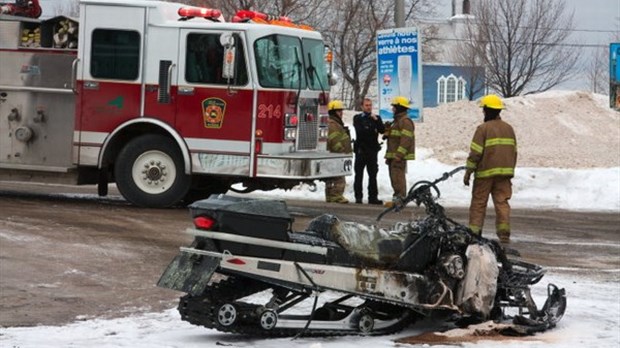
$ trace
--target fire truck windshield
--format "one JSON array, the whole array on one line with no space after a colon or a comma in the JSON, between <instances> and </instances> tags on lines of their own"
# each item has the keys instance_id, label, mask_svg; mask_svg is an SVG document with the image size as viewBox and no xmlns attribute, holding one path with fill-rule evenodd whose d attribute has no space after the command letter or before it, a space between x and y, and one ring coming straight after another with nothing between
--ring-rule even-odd
<instances>
[{"instance_id":1,"label":"fire truck windshield","mask_svg":"<svg viewBox=\"0 0 620 348\"><path fill-rule=\"evenodd\" d=\"M328 79L327 66L325 63L325 47L323 42L319 40L307 39L302 39L303 46L305 71L308 77L308 88L315 90L319 90L324 91L328 86Z\"/></svg>"},{"instance_id":2,"label":"fire truck windshield","mask_svg":"<svg viewBox=\"0 0 620 348\"><path fill-rule=\"evenodd\" d=\"M322 41L306 39L302 41L295 37L280 35L270 35L257 40L254 45L259 83L262 87L274 88L295 89L309 88L315 90L323 90L327 85L327 74L324 62L324 46Z\"/></svg>"}]
</instances>

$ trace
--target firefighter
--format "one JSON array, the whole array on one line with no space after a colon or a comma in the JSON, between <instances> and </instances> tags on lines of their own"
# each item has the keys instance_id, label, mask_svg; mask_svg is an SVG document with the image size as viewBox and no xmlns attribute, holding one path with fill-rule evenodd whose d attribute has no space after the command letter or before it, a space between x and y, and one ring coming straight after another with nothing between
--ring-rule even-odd
<instances>
[{"instance_id":1,"label":"firefighter","mask_svg":"<svg viewBox=\"0 0 620 348\"><path fill-rule=\"evenodd\" d=\"M353 124L355 128L356 137L354 149L355 154L354 169L355 174L354 181L354 188L356 203L362 203L363 193L363 187L364 167L368 173L368 203L381 205L384 203L378 197L377 179L378 167L377 156L381 146L378 141L378 135L384 133L385 128L380 116L372 113L372 101L368 98L364 98L362 102L362 112L354 116L353 120Z\"/></svg>"},{"instance_id":2,"label":"firefighter","mask_svg":"<svg viewBox=\"0 0 620 348\"><path fill-rule=\"evenodd\" d=\"M407 112L410 106L409 100L401 95L393 98L391 102L393 114L393 122L386 130L384 134L387 136L387 147L385 157L388 166L391 183L394 192L391 202L385 202L387 207L402 203L407 194L407 185L406 181L407 161L415 159L415 129L413 121L408 117Z\"/></svg>"},{"instance_id":3,"label":"firefighter","mask_svg":"<svg viewBox=\"0 0 620 348\"><path fill-rule=\"evenodd\" d=\"M328 127L329 130L327 148L330 152L348 154L352 153L351 140L349 130L344 124L342 119L343 115L343 103L339 100L333 100L328 105L328 112L329 116ZM345 204L349 202L343 195L346 183L344 176L333 178L325 181L325 190L326 202L332 202Z\"/></svg>"},{"instance_id":4,"label":"firefighter","mask_svg":"<svg viewBox=\"0 0 620 348\"><path fill-rule=\"evenodd\" d=\"M474 233L481 235L486 212L489 193L492 198L496 214L496 232L500 242L505 244L510 242L510 206L508 202L512 194L512 188L511 179L514 175L517 157L517 145L516 138L513 128L500 118L500 112L504 108L502 100L497 95L485 95L480 102L484 116L484 123L477 127L470 146L470 152L466 162L466 171L464 175L464 184L469 187L470 177L474 174L471 203L469 213L469 227Z\"/></svg>"}]
</instances>

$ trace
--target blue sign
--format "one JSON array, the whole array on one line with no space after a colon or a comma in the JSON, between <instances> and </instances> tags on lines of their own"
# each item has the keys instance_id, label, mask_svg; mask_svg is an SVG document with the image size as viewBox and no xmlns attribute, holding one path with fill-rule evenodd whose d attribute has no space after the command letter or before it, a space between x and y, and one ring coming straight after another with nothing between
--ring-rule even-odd
<instances>
[{"instance_id":1,"label":"blue sign","mask_svg":"<svg viewBox=\"0 0 620 348\"><path fill-rule=\"evenodd\" d=\"M417 122L422 121L422 103L423 99L422 88L420 37L417 28L395 28L391 29L378 31L377 36L377 79L379 102L379 114L382 119L393 119L393 114L390 101L397 96L402 96L409 99L410 107L408 114L411 119Z\"/></svg>"},{"instance_id":2,"label":"blue sign","mask_svg":"<svg viewBox=\"0 0 620 348\"><path fill-rule=\"evenodd\" d=\"M610 107L620 111L620 43L610 43L610 59L609 63L610 79Z\"/></svg>"},{"instance_id":3,"label":"blue sign","mask_svg":"<svg viewBox=\"0 0 620 348\"><path fill-rule=\"evenodd\" d=\"M613 81L620 82L620 43L610 43L610 59L609 63L610 71L610 80Z\"/></svg>"}]
</instances>

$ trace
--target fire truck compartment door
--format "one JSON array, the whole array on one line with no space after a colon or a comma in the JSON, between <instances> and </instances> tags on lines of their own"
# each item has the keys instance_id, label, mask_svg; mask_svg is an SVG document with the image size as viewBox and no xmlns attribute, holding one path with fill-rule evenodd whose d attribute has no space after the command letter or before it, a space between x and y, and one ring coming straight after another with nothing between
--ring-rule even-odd
<instances>
[{"instance_id":1,"label":"fire truck compartment door","mask_svg":"<svg viewBox=\"0 0 620 348\"><path fill-rule=\"evenodd\" d=\"M81 33L84 37L80 37L80 43L84 48L80 50L82 65L78 72L78 78L83 80L112 79L117 75L116 79L124 81L140 82L142 78L140 66L144 56L143 47L146 8L125 6L121 7L90 4L83 7L80 16L80 24L84 29ZM121 61L122 57L130 54L133 58L135 54L133 42L126 42L136 37L139 39L139 51L138 60L133 59ZM127 66L111 67L116 63L127 63ZM137 69L138 73L135 77L136 61L139 65Z\"/></svg>"},{"instance_id":2,"label":"fire truck compartment door","mask_svg":"<svg viewBox=\"0 0 620 348\"><path fill-rule=\"evenodd\" d=\"M79 41L83 48L79 50L80 63L77 70L77 90L80 100L78 112L79 131L78 135L80 143L87 143L96 151L107 135L114 131L115 127L142 114L144 102L143 85L145 46L144 42L145 32L146 8L142 7L101 5L88 2L81 5L80 18L81 31ZM96 164L98 153L89 151L87 146L80 150L79 163L84 164Z\"/></svg>"}]
</instances>

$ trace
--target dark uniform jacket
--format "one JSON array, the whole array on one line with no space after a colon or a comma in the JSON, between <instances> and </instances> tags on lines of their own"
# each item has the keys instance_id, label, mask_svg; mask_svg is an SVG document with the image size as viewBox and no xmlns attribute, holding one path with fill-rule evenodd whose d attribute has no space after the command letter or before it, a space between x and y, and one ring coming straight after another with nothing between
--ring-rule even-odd
<instances>
[{"instance_id":1,"label":"dark uniform jacket","mask_svg":"<svg viewBox=\"0 0 620 348\"><path fill-rule=\"evenodd\" d=\"M352 152L351 140L348 128L344 126L344 124L341 119L337 116L329 116L328 127L328 140L327 147L328 151L338 153L344 153L348 154Z\"/></svg>"},{"instance_id":2,"label":"dark uniform jacket","mask_svg":"<svg viewBox=\"0 0 620 348\"><path fill-rule=\"evenodd\" d=\"M373 152L378 152L380 149L380 145L378 141L378 135L384 133L385 127L380 117L377 114L377 120L373 120L369 113L361 113L354 116L353 120L353 124L355 128L356 135L355 146L355 153L362 152L366 153Z\"/></svg>"},{"instance_id":3,"label":"dark uniform jacket","mask_svg":"<svg viewBox=\"0 0 620 348\"><path fill-rule=\"evenodd\" d=\"M517 159L517 146L516 137L513 128L507 123L503 121L499 118L488 121L478 126L471 143L469 156L466 163L466 167L471 170L475 171L475 178L486 178L496 176L504 176L513 177Z\"/></svg>"},{"instance_id":4,"label":"dark uniform jacket","mask_svg":"<svg viewBox=\"0 0 620 348\"><path fill-rule=\"evenodd\" d=\"M386 134L388 138L387 148L385 156L386 159L391 159L398 158L402 160L415 160L415 137L414 135L415 129L413 121L408 117L406 112L398 114L394 115L394 122Z\"/></svg>"}]
</instances>

